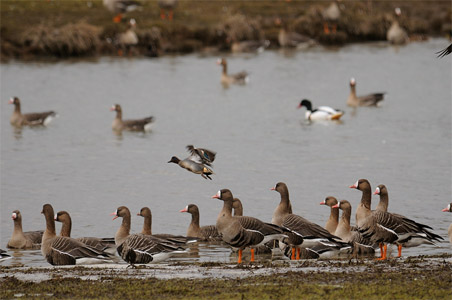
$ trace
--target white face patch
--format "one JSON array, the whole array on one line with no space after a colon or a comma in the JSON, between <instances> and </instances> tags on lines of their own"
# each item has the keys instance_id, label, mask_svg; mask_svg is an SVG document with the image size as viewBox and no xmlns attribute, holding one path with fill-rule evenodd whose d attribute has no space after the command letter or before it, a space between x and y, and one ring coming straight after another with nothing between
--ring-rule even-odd
<instances>
[{"instance_id":1,"label":"white face patch","mask_svg":"<svg viewBox=\"0 0 452 300\"><path fill-rule=\"evenodd\" d=\"M352 77L350 80L351 85L352 84L355 84L356 82L355 78Z\"/></svg>"},{"instance_id":2,"label":"white face patch","mask_svg":"<svg viewBox=\"0 0 452 300\"><path fill-rule=\"evenodd\" d=\"M221 190L219 190L216 195L217 197L221 199Z\"/></svg>"},{"instance_id":3,"label":"white face patch","mask_svg":"<svg viewBox=\"0 0 452 300\"><path fill-rule=\"evenodd\" d=\"M377 187L375 193L376 194L380 195L378 194L380 194L380 189L381 188Z\"/></svg>"},{"instance_id":4,"label":"white face patch","mask_svg":"<svg viewBox=\"0 0 452 300\"><path fill-rule=\"evenodd\" d=\"M358 179L354 185L356 189L357 187L358 189L359 181L359 180Z\"/></svg>"},{"instance_id":5,"label":"white face patch","mask_svg":"<svg viewBox=\"0 0 452 300\"><path fill-rule=\"evenodd\" d=\"M55 214L54 219L55 220L57 220L57 214Z\"/></svg>"},{"instance_id":6,"label":"white face patch","mask_svg":"<svg viewBox=\"0 0 452 300\"><path fill-rule=\"evenodd\" d=\"M16 213L12 213L12 219L16 219L17 218L17 214Z\"/></svg>"}]
</instances>

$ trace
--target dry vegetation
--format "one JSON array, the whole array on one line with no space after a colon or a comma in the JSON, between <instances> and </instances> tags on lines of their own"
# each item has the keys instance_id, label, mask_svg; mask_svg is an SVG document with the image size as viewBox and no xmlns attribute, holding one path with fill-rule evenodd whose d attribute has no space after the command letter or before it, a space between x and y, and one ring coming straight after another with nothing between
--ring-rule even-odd
<instances>
[{"instance_id":1,"label":"dry vegetation","mask_svg":"<svg viewBox=\"0 0 452 300\"><path fill-rule=\"evenodd\" d=\"M179 0L172 22L159 19L160 11L156 0L142 0L143 5L141 9L128 14L126 18L135 18L138 24L136 31L140 42L135 48L134 54L139 55L158 56L167 53L186 53L202 50L206 48L227 51L230 46L229 40L264 39L271 40L271 47L277 47L278 28L274 20L279 17L285 20L293 30L308 35L323 44L338 44L385 39L386 31L390 25L393 11L396 6L401 7L403 14L401 25L406 28L410 35L420 37L445 35L451 31L451 1L342 1L343 11L338 27L338 33L334 35L325 35L323 31L321 11L328 5L330 1L238 0L234 1L192 0ZM3 61L12 58L24 59L73 57L107 55L117 55L115 39L118 33L125 31L127 23L116 24L112 22L112 14L102 6L102 0L2 0L0 4L1 12L1 56Z\"/></svg>"}]
</instances>

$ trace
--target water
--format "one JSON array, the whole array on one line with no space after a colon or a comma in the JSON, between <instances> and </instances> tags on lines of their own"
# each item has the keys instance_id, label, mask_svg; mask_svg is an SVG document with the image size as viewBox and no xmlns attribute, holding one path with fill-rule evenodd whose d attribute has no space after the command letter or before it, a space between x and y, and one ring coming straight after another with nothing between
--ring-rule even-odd
<instances>
[{"instance_id":1,"label":"water","mask_svg":"<svg viewBox=\"0 0 452 300\"><path fill-rule=\"evenodd\" d=\"M193 55L150 59L119 59L103 58L96 62L26 63L15 62L1 65L1 226L0 247L5 249L13 228L11 212L17 208L22 212L24 231L45 229L44 217L40 214L43 204L51 203L56 211L69 210L73 221L73 236L113 236L120 224L120 220L112 221L109 214L122 204L128 206L132 213L132 232L141 232L143 219L134 215L145 205L153 211L153 232L159 233L185 234L191 217L178 211L190 203L198 204L201 215L201 225L214 224L223 203L210 197L220 189L228 188L243 201L244 213L269 222L280 196L269 189L281 180L288 185L294 212L324 226L330 210L318 204L328 195L351 201L353 218L362 193L348 188L360 178L368 178L373 188L380 183L387 184L390 200L389 210L432 226L435 232L447 240L447 229L452 220L452 215L440 212L451 200L451 57L437 59L434 53L449 44L445 39L435 39L424 43L413 43L399 49L380 44L353 45L334 50L319 47L302 52L267 51L258 55L236 55L227 57L231 73L247 69L251 74L251 82L246 86L233 86L225 90L220 83L220 70L215 57ZM167 162L173 156L185 157L188 143L217 151L213 179L209 181ZM13 108L7 101L12 95L22 99L22 112L56 110L60 116L47 128L24 128L18 132L8 124ZM110 131L114 115L109 109L113 103L122 104L124 119L155 116L154 131L148 134L124 132L120 137ZM342 123L309 124L304 121L304 109L295 109L302 98L311 99L314 106L329 105L346 111ZM346 106L350 77L356 77L358 95L374 92L387 92L386 97L380 108L360 108L355 112ZM200 247L199 255L189 259L205 261L229 261L229 249L222 247ZM48 265L37 251L15 251L16 258L4 264ZM452 251L447 242L432 246L425 246L403 250L406 255L432 254ZM374 207L379 199L373 196Z\"/></svg>"}]
</instances>

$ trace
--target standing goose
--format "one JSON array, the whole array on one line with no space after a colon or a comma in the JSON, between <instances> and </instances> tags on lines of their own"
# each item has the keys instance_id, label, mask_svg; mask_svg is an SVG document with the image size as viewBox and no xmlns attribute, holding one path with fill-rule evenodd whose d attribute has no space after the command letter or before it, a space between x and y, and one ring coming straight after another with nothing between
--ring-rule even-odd
<instances>
[{"instance_id":1,"label":"standing goose","mask_svg":"<svg viewBox=\"0 0 452 300\"><path fill-rule=\"evenodd\" d=\"M200 148L194 148L191 144L186 147L190 154L192 155L182 160L181 161L178 157L174 156L167 162L169 163L173 163L177 164L181 167L195 174L200 174L203 178L212 180L213 179L209 176L213 174L213 170L206 166L211 166L211 163L214 161L216 153L212 151L206 149Z\"/></svg>"},{"instance_id":2,"label":"standing goose","mask_svg":"<svg viewBox=\"0 0 452 300\"><path fill-rule=\"evenodd\" d=\"M42 239L43 231L35 231L23 232L22 225L22 218L21 214L19 210L12 211L12 218L14 222L14 227L12 235L7 245L8 248L23 249L40 249Z\"/></svg>"},{"instance_id":3,"label":"standing goose","mask_svg":"<svg viewBox=\"0 0 452 300\"><path fill-rule=\"evenodd\" d=\"M432 229L431 227L423 224L418 223L402 215L388 212L389 199L388 198L388 192L386 186L380 183L377 187L373 195L380 195L380 201L376 208L376 215L379 212L389 213L390 214L399 220L400 225L394 230L400 235L406 236L401 241L397 241L398 247L398 257L402 256L401 255L402 247L413 247L418 246L422 244L429 244L433 245L435 240L438 241L443 239L443 238L427 230L427 229Z\"/></svg>"},{"instance_id":4,"label":"standing goose","mask_svg":"<svg viewBox=\"0 0 452 300\"><path fill-rule=\"evenodd\" d=\"M315 43L315 41L309 37L294 31L291 31L286 21L281 20L281 18L277 18L275 22L276 24L281 26L278 33L278 42L280 47L287 48L307 48L313 46Z\"/></svg>"},{"instance_id":5,"label":"standing goose","mask_svg":"<svg viewBox=\"0 0 452 300\"><path fill-rule=\"evenodd\" d=\"M169 241L182 246L191 240L187 237L181 236L182 235L162 234L153 234L152 231L152 214L150 208L146 207L143 207L137 215L143 217L144 219L143 225L142 234L162 239L165 239Z\"/></svg>"},{"instance_id":6,"label":"standing goose","mask_svg":"<svg viewBox=\"0 0 452 300\"><path fill-rule=\"evenodd\" d=\"M142 234L130 234L131 222L131 217L130 210L124 206L120 206L112 215L114 215L113 221L120 216L123 219L120 227L115 235L115 242L117 246L117 251L123 260L132 265L139 264L156 263L168 259L175 253L180 253L184 251L184 248L180 246L180 245L166 239L156 237Z\"/></svg>"},{"instance_id":7,"label":"standing goose","mask_svg":"<svg viewBox=\"0 0 452 300\"><path fill-rule=\"evenodd\" d=\"M333 208L341 209L343 212L340 220L334 234L342 239L341 240L352 245L352 250L354 255L375 255L375 250L373 247L373 243L368 239L363 237L363 236L360 232L356 230L352 230L350 223L351 215L352 208L350 203L346 200L341 200L340 202L335 204Z\"/></svg>"},{"instance_id":8,"label":"standing goose","mask_svg":"<svg viewBox=\"0 0 452 300\"><path fill-rule=\"evenodd\" d=\"M337 32L337 24L340 18L341 14L341 12L338 3L339 0L334 0L328 7L322 11L322 15L324 22L324 33L326 34L330 34L332 32L333 34ZM331 23L331 32L330 31L329 26Z\"/></svg>"},{"instance_id":9,"label":"standing goose","mask_svg":"<svg viewBox=\"0 0 452 300\"><path fill-rule=\"evenodd\" d=\"M308 99L303 99L300 103L298 107L299 108L303 107L304 106L307 110L305 114L305 118L308 120L312 121L319 120L338 120L343 116L344 112L338 109L334 109L328 106L320 106L314 109L312 107L311 101L307 100Z\"/></svg>"},{"instance_id":10,"label":"standing goose","mask_svg":"<svg viewBox=\"0 0 452 300\"><path fill-rule=\"evenodd\" d=\"M414 237L418 237L426 232L426 227L431 228L427 226L415 222L402 216L392 214L382 211L377 210L371 211L371 190L370 183L365 179L360 179L350 187L362 191L362 195L361 202L356 213L356 220L359 231L364 234L365 237L370 237L371 241L381 244L380 245L382 255L380 259L383 260L387 258L387 247L386 243L398 244L399 245L405 243ZM428 234L435 238L438 236L429 232ZM399 249L399 258L401 254L401 246Z\"/></svg>"},{"instance_id":11,"label":"standing goose","mask_svg":"<svg viewBox=\"0 0 452 300\"><path fill-rule=\"evenodd\" d=\"M87 245L100 251L104 251L111 254L114 254L116 250L114 238L108 238L86 237L75 238L75 239ZM70 237L71 235L72 221L70 216L67 211L60 211L54 216L54 220L62 223L61 231L60 232L60 236L66 237Z\"/></svg>"},{"instance_id":12,"label":"standing goose","mask_svg":"<svg viewBox=\"0 0 452 300\"><path fill-rule=\"evenodd\" d=\"M198 207L194 204L189 204L183 209L179 212L185 212L190 213L192 217L191 222L188 228L187 233L187 237L195 237L200 239L204 241L221 241L223 237L219 233L215 225L208 225L200 227L199 222L200 224L200 216Z\"/></svg>"},{"instance_id":13,"label":"standing goose","mask_svg":"<svg viewBox=\"0 0 452 300\"><path fill-rule=\"evenodd\" d=\"M81 242L69 237L56 236L54 215L53 207L49 204L45 204L43 207L42 214L44 214L46 222L46 228L42 240L41 251L46 260L52 265L69 265L94 263L111 262L108 253L101 251L99 251Z\"/></svg>"},{"instance_id":14,"label":"standing goose","mask_svg":"<svg viewBox=\"0 0 452 300\"><path fill-rule=\"evenodd\" d=\"M227 87L231 84L239 84L243 85L249 82L249 76L246 71L242 71L238 73L228 75L227 64L226 58L222 58L217 60L217 64L222 66L222 73L220 82L225 86Z\"/></svg>"},{"instance_id":15,"label":"standing goose","mask_svg":"<svg viewBox=\"0 0 452 300\"><path fill-rule=\"evenodd\" d=\"M9 100L9 104L14 104L15 108L13 113L10 118L10 122L12 126L20 127L26 125L33 126L38 125L42 125L47 126L57 114L53 111L50 111L37 113L33 113L21 114L21 103L19 97L14 97Z\"/></svg>"},{"instance_id":16,"label":"standing goose","mask_svg":"<svg viewBox=\"0 0 452 300\"><path fill-rule=\"evenodd\" d=\"M339 203L338 202L336 198L332 196L328 196L330 197L326 197L324 201L320 202L320 205L325 205L330 207L330 215L328 220L325 226L325 229L330 233L334 235L339 222L339 208L335 207L335 205Z\"/></svg>"},{"instance_id":17,"label":"standing goose","mask_svg":"<svg viewBox=\"0 0 452 300\"><path fill-rule=\"evenodd\" d=\"M347 105L352 107L365 106L377 106L379 102L383 100L384 98L384 94L386 93L375 93L363 96L359 96L359 98L356 94L356 81L353 77L350 80L350 92L349 96L347 100Z\"/></svg>"},{"instance_id":18,"label":"standing goose","mask_svg":"<svg viewBox=\"0 0 452 300\"><path fill-rule=\"evenodd\" d=\"M340 242L338 237L331 234L325 229L317 224L313 223L302 217L292 213L292 207L290 202L288 189L286 184L282 182L278 182L272 190L276 191L280 193L281 199L273 214L272 223L280 226L300 235L303 240L299 247L306 248L311 248L318 245L336 248L338 250L345 246L344 243ZM297 255L298 257L298 250Z\"/></svg>"},{"instance_id":19,"label":"standing goose","mask_svg":"<svg viewBox=\"0 0 452 300\"><path fill-rule=\"evenodd\" d=\"M222 189L215 195L211 198L222 200L224 203L223 208L220 212L217 219L216 226L218 231L222 236L223 241L232 247L238 249L238 263L242 263L242 252L244 248L251 247L251 262L254 262L254 248L265 243L270 240L287 238L282 228L273 224L263 222L256 218L245 216L232 216L233 196L230 190L226 189Z\"/></svg>"},{"instance_id":20,"label":"standing goose","mask_svg":"<svg viewBox=\"0 0 452 300\"><path fill-rule=\"evenodd\" d=\"M386 39L392 44L397 45L401 45L405 44L410 41L407 32L400 26L398 21L401 15L401 10L398 6L396 9L395 7L395 15L394 17L391 25L387 32Z\"/></svg>"},{"instance_id":21,"label":"standing goose","mask_svg":"<svg viewBox=\"0 0 452 300\"><path fill-rule=\"evenodd\" d=\"M115 16L112 20L116 23L118 23L122 20L124 13L133 11L142 5L138 2L133 0L103 0L103 5L111 12L115 14Z\"/></svg>"},{"instance_id":22,"label":"standing goose","mask_svg":"<svg viewBox=\"0 0 452 300\"><path fill-rule=\"evenodd\" d=\"M152 116L141 119L131 120L122 120L122 109L119 104L115 104L109 109L112 111L116 111L116 116L112 124L112 130L119 132L123 130L136 131L142 131L147 132L151 131L151 126L154 119Z\"/></svg>"},{"instance_id":23,"label":"standing goose","mask_svg":"<svg viewBox=\"0 0 452 300\"><path fill-rule=\"evenodd\" d=\"M450 243L452 244L452 223L451 223L448 229L448 234ZM442 210L444 212L452 212L452 203L449 203L447 207Z\"/></svg>"}]
</instances>

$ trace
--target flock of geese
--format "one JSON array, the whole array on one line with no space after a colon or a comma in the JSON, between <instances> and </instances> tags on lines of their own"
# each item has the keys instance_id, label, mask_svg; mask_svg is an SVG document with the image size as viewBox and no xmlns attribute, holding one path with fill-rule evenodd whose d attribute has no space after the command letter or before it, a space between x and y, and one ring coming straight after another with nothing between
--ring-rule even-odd
<instances>
[{"instance_id":1,"label":"flock of geese","mask_svg":"<svg viewBox=\"0 0 452 300\"><path fill-rule=\"evenodd\" d=\"M389 199L386 185L378 185L373 194L381 198L375 210L371 210L372 189L367 179L360 179L349 187L361 191L361 200L356 211L356 226L350 226L352 207L348 200L339 201L333 196L326 197L320 204L330 206L331 212L325 228L293 213L287 185L279 181L271 190L279 193L280 201L273 213L271 222L266 222L250 216L244 216L242 202L228 189L221 189L211 198L223 201L223 207L219 213L215 225L200 226L200 216L198 207L194 204L189 204L179 212L191 214L191 222L188 227L186 235L156 234L152 233L152 213L148 207L143 207L137 215L144 218L142 233L131 233L131 211L125 206L120 206L112 213L113 219L122 218L121 224L113 238L101 238L91 237L71 238L72 221L68 211L59 211L56 215L51 204L44 204L42 210L47 225L44 231L23 232L21 212L17 210L13 211L14 231L6 247L17 249L40 249L44 258L52 265L67 265L115 262L115 253L130 265L156 263L166 260L176 253L184 253L194 243L201 241L223 243L238 251L238 263L242 263L242 251L250 247L250 262L255 261L255 254L270 253L278 248L291 259L327 257L375 257L375 249L380 249L381 256L376 259L383 260L388 259L387 244L397 245L399 258L402 254L402 248L434 243L444 239L432 232L432 228L400 214L388 212ZM55 221L62 222L60 234L57 236ZM10 258L5 250L0 250L1 260ZM443 211L452 212L452 202ZM452 223L448 233L452 244ZM343 211L339 220L339 210Z\"/></svg>"}]
</instances>

